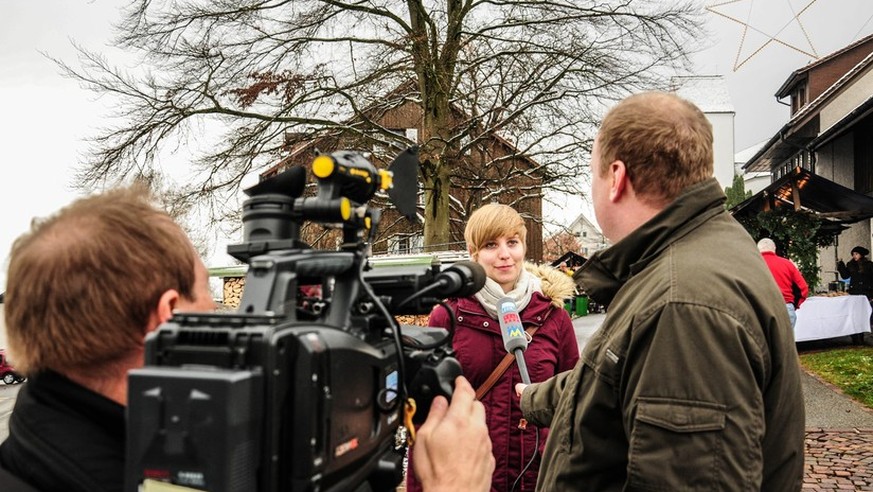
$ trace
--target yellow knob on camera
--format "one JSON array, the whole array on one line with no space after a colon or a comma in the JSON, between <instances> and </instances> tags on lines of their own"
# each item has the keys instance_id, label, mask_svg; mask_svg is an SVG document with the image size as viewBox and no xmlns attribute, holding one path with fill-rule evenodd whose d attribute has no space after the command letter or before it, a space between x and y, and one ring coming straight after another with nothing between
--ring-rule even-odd
<instances>
[{"instance_id":1,"label":"yellow knob on camera","mask_svg":"<svg viewBox=\"0 0 873 492\"><path fill-rule=\"evenodd\" d=\"M387 190L393 187L393 172L386 170L379 170L381 189L383 190Z\"/></svg>"},{"instance_id":2,"label":"yellow knob on camera","mask_svg":"<svg viewBox=\"0 0 873 492\"><path fill-rule=\"evenodd\" d=\"M351 205L350 201L346 198L342 196L340 206L340 212L342 219L346 221L350 219L351 215Z\"/></svg>"},{"instance_id":3,"label":"yellow knob on camera","mask_svg":"<svg viewBox=\"0 0 873 492\"><path fill-rule=\"evenodd\" d=\"M312 169L314 175L319 178L328 178L333 172L335 167L333 159L326 155L320 155L313 160Z\"/></svg>"}]
</instances>

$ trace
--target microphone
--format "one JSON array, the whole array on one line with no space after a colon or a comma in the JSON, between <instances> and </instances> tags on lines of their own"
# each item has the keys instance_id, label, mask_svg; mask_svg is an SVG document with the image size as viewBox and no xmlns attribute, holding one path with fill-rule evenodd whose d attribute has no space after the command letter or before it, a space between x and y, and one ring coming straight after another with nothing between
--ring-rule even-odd
<instances>
[{"instance_id":1,"label":"microphone","mask_svg":"<svg viewBox=\"0 0 873 492\"><path fill-rule=\"evenodd\" d=\"M470 261L458 261L436 275L433 282L433 292L441 297L466 297L475 294L484 286L486 278L485 272L482 266L477 263Z\"/></svg>"},{"instance_id":2,"label":"microphone","mask_svg":"<svg viewBox=\"0 0 873 492\"><path fill-rule=\"evenodd\" d=\"M526 350L528 343L521 321L518 309L514 301L508 297L504 297L498 301L497 305L498 315L498 319L504 346L508 353L514 354L524 384L531 384L524 358L523 353Z\"/></svg>"},{"instance_id":3,"label":"microphone","mask_svg":"<svg viewBox=\"0 0 873 492\"><path fill-rule=\"evenodd\" d=\"M392 305L393 311L426 294L439 298L456 297L465 297L475 294L484 286L486 279L485 271L479 264L469 261L459 261L442 271L437 273L425 287L416 291L398 303ZM413 288L417 287L417 283Z\"/></svg>"}]
</instances>

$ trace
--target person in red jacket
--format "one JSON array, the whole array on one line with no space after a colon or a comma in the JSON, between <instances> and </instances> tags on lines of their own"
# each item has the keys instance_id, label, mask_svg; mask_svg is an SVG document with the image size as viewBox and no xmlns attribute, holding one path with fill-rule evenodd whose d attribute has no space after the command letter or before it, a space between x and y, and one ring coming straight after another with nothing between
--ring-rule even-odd
<instances>
[{"instance_id":1,"label":"person in red jacket","mask_svg":"<svg viewBox=\"0 0 873 492\"><path fill-rule=\"evenodd\" d=\"M522 417L514 386L522 380L517 364L513 361L488 390L484 385L507 354L499 326L496 304L501 298L508 297L515 300L523 326L529 334L529 345L523 354L530 378L535 383L574 367L579 357L578 345L570 317L563 307L563 298L572 296L575 286L571 278L555 268L525 263L526 243L526 228L520 214L508 205L488 204L475 211L466 223L465 238L471 258L483 267L487 277L485 286L474 296L447 300L454 316L453 346L465 376L477 391L477 395L485 408L493 455L496 461L491 487L492 491L533 491L536 484L540 461L548 432L547 428L518 428ZM430 315L429 326L453 329L450 315L444 307L438 305ZM421 490L414 473L408 472L407 488L409 492Z\"/></svg>"},{"instance_id":2,"label":"person in red jacket","mask_svg":"<svg viewBox=\"0 0 873 492\"><path fill-rule=\"evenodd\" d=\"M796 324L796 311L808 296L808 285L793 262L776 254L776 246L773 240L769 238L763 238L757 244L759 250L784 298L792 327Z\"/></svg>"}]
</instances>

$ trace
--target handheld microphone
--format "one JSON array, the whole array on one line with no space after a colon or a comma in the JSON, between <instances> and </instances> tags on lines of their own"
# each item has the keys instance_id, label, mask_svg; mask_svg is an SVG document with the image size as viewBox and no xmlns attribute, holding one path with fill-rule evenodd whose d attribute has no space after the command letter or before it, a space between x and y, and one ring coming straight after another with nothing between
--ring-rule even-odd
<instances>
[{"instance_id":1,"label":"handheld microphone","mask_svg":"<svg viewBox=\"0 0 873 492\"><path fill-rule=\"evenodd\" d=\"M475 294L484 286L486 278L485 272L482 266L477 263L470 261L458 261L436 275L433 283L439 285L432 290L436 294L442 297L466 297Z\"/></svg>"},{"instance_id":2,"label":"handheld microphone","mask_svg":"<svg viewBox=\"0 0 873 492\"><path fill-rule=\"evenodd\" d=\"M510 353L514 354L524 384L530 384L530 380L524 358L523 353L526 350L528 343L516 304L510 297L504 297L498 301L497 305L499 325L503 339L505 349Z\"/></svg>"}]
</instances>

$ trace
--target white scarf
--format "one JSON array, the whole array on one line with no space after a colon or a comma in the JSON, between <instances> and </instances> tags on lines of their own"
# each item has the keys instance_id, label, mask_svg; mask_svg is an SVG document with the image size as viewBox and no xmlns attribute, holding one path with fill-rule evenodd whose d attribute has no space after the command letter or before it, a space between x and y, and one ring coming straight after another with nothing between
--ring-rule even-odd
<instances>
[{"instance_id":1,"label":"white scarf","mask_svg":"<svg viewBox=\"0 0 873 492\"><path fill-rule=\"evenodd\" d=\"M526 268L522 267L522 271L513 289L508 292L504 292L502 287L495 281L489 277L486 277L486 282L482 289L477 293L474 296L489 315L491 318L498 318L496 305L499 300L505 297L509 297L515 301L519 312L521 312L529 303L534 292L542 292L540 278L530 273Z\"/></svg>"}]
</instances>

